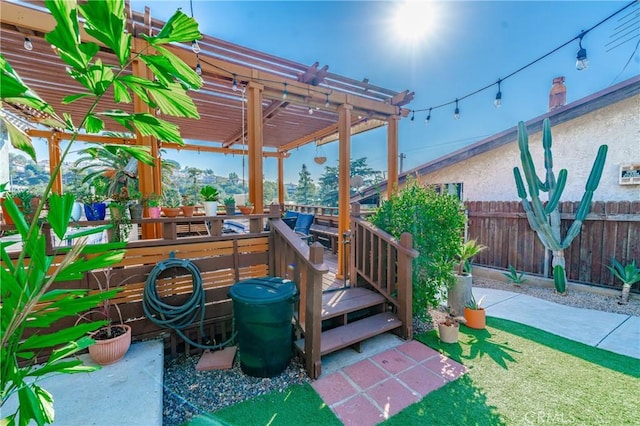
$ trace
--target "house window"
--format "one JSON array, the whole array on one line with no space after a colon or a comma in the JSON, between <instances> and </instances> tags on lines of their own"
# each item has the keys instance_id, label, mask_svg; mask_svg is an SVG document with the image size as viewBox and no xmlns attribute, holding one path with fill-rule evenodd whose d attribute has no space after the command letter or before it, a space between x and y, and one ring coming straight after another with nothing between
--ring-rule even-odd
<instances>
[{"instance_id":1,"label":"house window","mask_svg":"<svg viewBox=\"0 0 640 426\"><path fill-rule=\"evenodd\" d=\"M444 194L446 193L452 195L456 195L461 202L463 199L463 182L458 182L460 183L456 183L434 184L433 186L438 194Z\"/></svg>"}]
</instances>

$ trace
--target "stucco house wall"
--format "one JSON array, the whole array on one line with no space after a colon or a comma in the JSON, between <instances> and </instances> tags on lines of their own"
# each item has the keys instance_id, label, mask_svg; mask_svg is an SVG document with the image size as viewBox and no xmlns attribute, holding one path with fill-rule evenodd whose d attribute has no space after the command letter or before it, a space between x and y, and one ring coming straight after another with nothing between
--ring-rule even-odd
<instances>
[{"instance_id":1,"label":"stucco house wall","mask_svg":"<svg viewBox=\"0 0 640 426\"><path fill-rule=\"evenodd\" d=\"M554 172L556 176L561 168L566 168L568 172L567 184L562 197L562 201L579 201L581 197L600 144L608 144L609 148L600 184L593 197L593 201L611 201L640 200L640 185L619 185L619 169L621 164L640 163L640 94L631 97L562 123L552 125ZM427 184L463 183L463 200L480 201L512 201L519 200L516 189L512 170L514 166L521 166L517 140L419 177L420 181ZM543 163L542 132L529 133L529 145L539 176L544 177L545 172Z\"/></svg>"}]
</instances>

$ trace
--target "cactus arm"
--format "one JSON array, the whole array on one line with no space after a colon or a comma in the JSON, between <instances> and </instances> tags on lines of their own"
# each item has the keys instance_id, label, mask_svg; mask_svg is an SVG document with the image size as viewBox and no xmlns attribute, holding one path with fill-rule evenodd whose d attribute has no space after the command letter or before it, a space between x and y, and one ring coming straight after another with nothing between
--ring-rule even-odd
<instances>
[{"instance_id":1,"label":"cactus arm","mask_svg":"<svg viewBox=\"0 0 640 426\"><path fill-rule=\"evenodd\" d=\"M556 181L555 188L549 194L549 200L545 208L545 212L548 214L557 209L558 204L561 196L566 184L568 173L566 169L562 169L559 173L557 183Z\"/></svg>"},{"instance_id":2,"label":"cactus arm","mask_svg":"<svg viewBox=\"0 0 640 426\"><path fill-rule=\"evenodd\" d=\"M538 177L535 171L535 167L528 146L528 136L524 122L518 122L518 143L520 150L520 154L523 171L529 190L530 197L538 197L540 187L544 185Z\"/></svg>"},{"instance_id":3,"label":"cactus arm","mask_svg":"<svg viewBox=\"0 0 640 426\"><path fill-rule=\"evenodd\" d=\"M527 195L523 180L522 179L521 173L518 167L517 166L513 168L513 172L516 184L518 195L522 200L526 200L527 199Z\"/></svg>"},{"instance_id":4,"label":"cactus arm","mask_svg":"<svg viewBox=\"0 0 640 426\"><path fill-rule=\"evenodd\" d=\"M590 174L584 189L587 191L593 192L597 187L601 178L608 150L608 145L601 145L599 149Z\"/></svg>"},{"instance_id":5,"label":"cactus arm","mask_svg":"<svg viewBox=\"0 0 640 426\"><path fill-rule=\"evenodd\" d=\"M552 143L552 137L550 123L549 119L545 119L543 122L543 137L542 141L544 150L544 165L546 172L546 180L544 184L545 191L550 191L554 189L555 183L555 177L553 173L553 157L551 149Z\"/></svg>"}]
</instances>

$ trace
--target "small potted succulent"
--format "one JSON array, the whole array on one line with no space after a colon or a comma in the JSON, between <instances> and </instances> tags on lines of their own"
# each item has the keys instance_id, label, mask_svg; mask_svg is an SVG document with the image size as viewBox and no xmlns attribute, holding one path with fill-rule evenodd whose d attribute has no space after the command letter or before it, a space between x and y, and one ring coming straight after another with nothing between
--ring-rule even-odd
<instances>
[{"instance_id":1,"label":"small potted succulent","mask_svg":"<svg viewBox=\"0 0 640 426\"><path fill-rule=\"evenodd\" d=\"M444 343L457 343L459 335L459 324L466 322L465 318L460 316L456 316L452 310L448 310L446 317L438 322L438 331L440 340Z\"/></svg>"},{"instance_id":2,"label":"small potted succulent","mask_svg":"<svg viewBox=\"0 0 640 426\"><path fill-rule=\"evenodd\" d=\"M196 200L195 196L187 195L183 195L182 198L182 207L181 205L182 212L185 217L192 217L194 214L196 202Z\"/></svg>"},{"instance_id":3,"label":"small potted succulent","mask_svg":"<svg viewBox=\"0 0 640 426\"><path fill-rule=\"evenodd\" d=\"M248 215L252 213L254 209L254 206L252 202L248 201L247 201L243 204L238 206L238 208L240 211L242 215Z\"/></svg>"},{"instance_id":4,"label":"small potted succulent","mask_svg":"<svg viewBox=\"0 0 640 426\"><path fill-rule=\"evenodd\" d=\"M163 200L162 213L167 217L176 217L180 214L181 210L181 198L179 192L175 189L168 189L163 192Z\"/></svg>"},{"instance_id":5,"label":"small potted succulent","mask_svg":"<svg viewBox=\"0 0 640 426\"><path fill-rule=\"evenodd\" d=\"M464 316L466 320L466 326L476 329L484 329L486 326L486 313L484 307L481 306L484 296L477 301L473 295L471 300L464 309Z\"/></svg>"},{"instance_id":6,"label":"small potted succulent","mask_svg":"<svg viewBox=\"0 0 640 426\"><path fill-rule=\"evenodd\" d=\"M226 215L234 215L235 213L235 198L232 196L228 196L228 197L224 199L224 203L225 207Z\"/></svg>"},{"instance_id":7,"label":"small potted succulent","mask_svg":"<svg viewBox=\"0 0 640 426\"><path fill-rule=\"evenodd\" d=\"M148 210L148 216L151 218L160 218L161 212L161 206L160 208L161 200L161 195L154 193L150 193L142 197L144 207Z\"/></svg>"},{"instance_id":8,"label":"small potted succulent","mask_svg":"<svg viewBox=\"0 0 640 426\"><path fill-rule=\"evenodd\" d=\"M200 190L200 194L204 201L205 216L216 216L218 207L219 195L219 191L214 187L210 185L204 185Z\"/></svg>"}]
</instances>

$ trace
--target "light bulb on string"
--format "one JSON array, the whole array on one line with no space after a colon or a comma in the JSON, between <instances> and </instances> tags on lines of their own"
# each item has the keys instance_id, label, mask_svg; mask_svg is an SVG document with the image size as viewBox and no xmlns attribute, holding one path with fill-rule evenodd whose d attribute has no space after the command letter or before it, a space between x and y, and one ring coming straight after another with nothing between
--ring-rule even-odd
<instances>
[{"instance_id":1,"label":"light bulb on string","mask_svg":"<svg viewBox=\"0 0 640 426\"><path fill-rule=\"evenodd\" d=\"M282 99L285 100L286 100L288 95L287 88L287 83L285 82L282 84L284 85L284 89L282 95Z\"/></svg>"},{"instance_id":2,"label":"light bulb on string","mask_svg":"<svg viewBox=\"0 0 640 426\"><path fill-rule=\"evenodd\" d=\"M191 47L193 52L196 54L199 54L201 51L201 49L197 40L193 40L192 43Z\"/></svg>"},{"instance_id":3,"label":"light bulb on string","mask_svg":"<svg viewBox=\"0 0 640 426\"><path fill-rule=\"evenodd\" d=\"M460 118L460 111L458 105L458 99L456 99L455 102L456 108L455 106L454 114L454 118L455 120L459 120Z\"/></svg>"},{"instance_id":4,"label":"light bulb on string","mask_svg":"<svg viewBox=\"0 0 640 426\"><path fill-rule=\"evenodd\" d=\"M311 115L313 114L313 109L310 105L308 109L308 114Z\"/></svg>"},{"instance_id":5,"label":"light bulb on string","mask_svg":"<svg viewBox=\"0 0 640 426\"><path fill-rule=\"evenodd\" d=\"M24 39L24 43L23 45L26 50L31 51L33 50L33 45L29 37L25 37Z\"/></svg>"},{"instance_id":6,"label":"light bulb on string","mask_svg":"<svg viewBox=\"0 0 640 426\"><path fill-rule=\"evenodd\" d=\"M233 74L232 90L234 91L238 91L238 86L236 76L236 74Z\"/></svg>"},{"instance_id":7,"label":"light bulb on string","mask_svg":"<svg viewBox=\"0 0 640 426\"><path fill-rule=\"evenodd\" d=\"M200 76L202 75L202 68L199 61L198 61L196 65L195 70L196 74Z\"/></svg>"},{"instance_id":8,"label":"light bulb on string","mask_svg":"<svg viewBox=\"0 0 640 426\"><path fill-rule=\"evenodd\" d=\"M415 110L412 110L412 114L410 120L412 123L415 119Z\"/></svg>"},{"instance_id":9,"label":"light bulb on string","mask_svg":"<svg viewBox=\"0 0 640 426\"><path fill-rule=\"evenodd\" d=\"M590 65L587 57L587 51L583 48L581 43L584 36L586 34L583 30L579 36L579 49L577 53L576 60L576 69L579 71L586 69Z\"/></svg>"},{"instance_id":10,"label":"light bulb on string","mask_svg":"<svg viewBox=\"0 0 640 426\"><path fill-rule=\"evenodd\" d=\"M325 107L329 107L330 105L329 96L327 93L326 96Z\"/></svg>"},{"instance_id":11,"label":"light bulb on string","mask_svg":"<svg viewBox=\"0 0 640 426\"><path fill-rule=\"evenodd\" d=\"M495 97L494 104L495 107L498 108L501 106L502 102L501 84L501 80L498 80L497 85L498 83L498 90Z\"/></svg>"},{"instance_id":12,"label":"light bulb on string","mask_svg":"<svg viewBox=\"0 0 640 426\"><path fill-rule=\"evenodd\" d=\"M425 119L425 125L429 125L431 120L431 114L432 108L429 108L428 113L428 114Z\"/></svg>"}]
</instances>

